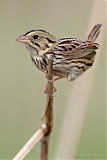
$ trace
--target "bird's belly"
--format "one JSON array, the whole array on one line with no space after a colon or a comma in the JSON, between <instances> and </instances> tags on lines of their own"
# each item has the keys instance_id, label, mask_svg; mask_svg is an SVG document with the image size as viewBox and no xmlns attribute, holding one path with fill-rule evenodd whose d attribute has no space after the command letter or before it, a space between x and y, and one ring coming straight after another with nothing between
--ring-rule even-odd
<instances>
[{"instance_id":1,"label":"bird's belly","mask_svg":"<svg viewBox=\"0 0 107 160\"><path fill-rule=\"evenodd\" d=\"M71 81L75 79L85 72L85 71L91 67L94 61L87 60L84 58L81 59L69 60L62 61L62 59L53 59L53 68L55 76L61 77L59 76L62 75L67 78ZM40 71L45 72L47 71L48 63L48 58L47 60L46 56L43 56L39 57L34 55L34 57L32 54L31 58L34 64ZM59 74L56 73L61 73Z\"/></svg>"},{"instance_id":2,"label":"bird's belly","mask_svg":"<svg viewBox=\"0 0 107 160\"><path fill-rule=\"evenodd\" d=\"M69 77L67 78L71 81L75 79L81 75L88 69L92 66L93 63L87 63L79 60L77 61L72 61L74 60L70 61L70 63L65 62L61 63L56 63L53 68L54 68L54 70L58 71L62 74L66 76L64 77Z\"/></svg>"}]
</instances>

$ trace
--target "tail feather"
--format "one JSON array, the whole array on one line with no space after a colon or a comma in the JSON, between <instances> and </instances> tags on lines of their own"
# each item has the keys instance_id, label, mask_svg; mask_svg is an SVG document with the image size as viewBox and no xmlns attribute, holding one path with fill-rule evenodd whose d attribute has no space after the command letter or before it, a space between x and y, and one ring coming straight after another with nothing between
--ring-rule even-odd
<instances>
[{"instance_id":1,"label":"tail feather","mask_svg":"<svg viewBox=\"0 0 107 160\"><path fill-rule=\"evenodd\" d=\"M100 27L101 29L102 24L99 24L95 25L88 36L87 41L94 42L98 36L100 32Z\"/></svg>"}]
</instances>

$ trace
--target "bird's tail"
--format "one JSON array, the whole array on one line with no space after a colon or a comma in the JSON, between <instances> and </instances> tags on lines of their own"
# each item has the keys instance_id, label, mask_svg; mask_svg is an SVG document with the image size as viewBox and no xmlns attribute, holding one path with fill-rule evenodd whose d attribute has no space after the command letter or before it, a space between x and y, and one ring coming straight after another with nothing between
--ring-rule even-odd
<instances>
[{"instance_id":1,"label":"bird's tail","mask_svg":"<svg viewBox=\"0 0 107 160\"><path fill-rule=\"evenodd\" d=\"M98 36L100 32L100 27L101 29L102 24L99 24L95 25L88 36L87 41L94 42Z\"/></svg>"}]
</instances>

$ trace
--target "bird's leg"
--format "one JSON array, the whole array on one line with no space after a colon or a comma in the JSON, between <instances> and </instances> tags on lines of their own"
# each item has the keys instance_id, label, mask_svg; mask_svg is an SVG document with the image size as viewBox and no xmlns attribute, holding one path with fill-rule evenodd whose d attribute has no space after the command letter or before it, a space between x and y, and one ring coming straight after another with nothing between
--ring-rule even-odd
<instances>
[{"instance_id":1,"label":"bird's leg","mask_svg":"<svg viewBox=\"0 0 107 160\"><path fill-rule=\"evenodd\" d=\"M45 75L47 79L49 82L53 82L60 79L64 78L68 78L69 77L60 71L54 70L53 78L51 79L48 75L48 71L46 71ZM55 72L58 76L58 78L54 78Z\"/></svg>"},{"instance_id":2,"label":"bird's leg","mask_svg":"<svg viewBox=\"0 0 107 160\"><path fill-rule=\"evenodd\" d=\"M55 79L55 81L59 79L66 78L68 78L68 75L63 73L60 71L54 70L54 75L56 73L58 77L58 78Z\"/></svg>"},{"instance_id":3,"label":"bird's leg","mask_svg":"<svg viewBox=\"0 0 107 160\"><path fill-rule=\"evenodd\" d=\"M77 75L76 72L72 71L71 73L67 74L65 74L60 71L55 70L54 73L55 73L60 77L53 80L55 81L62 78L66 78L70 81L71 81L75 80Z\"/></svg>"},{"instance_id":4,"label":"bird's leg","mask_svg":"<svg viewBox=\"0 0 107 160\"><path fill-rule=\"evenodd\" d=\"M54 82L60 79L62 79L62 77L57 77L59 78L55 78L54 81Z\"/></svg>"},{"instance_id":5,"label":"bird's leg","mask_svg":"<svg viewBox=\"0 0 107 160\"><path fill-rule=\"evenodd\" d=\"M48 88L48 82L45 87L45 91L44 92L45 94L49 94L49 95L53 96L54 93L58 91L57 90L53 85L53 92L50 92Z\"/></svg>"},{"instance_id":6,"label":"bird's leg","mask_svg":"<svg viewBox=\"0 0 107 160\"><path fill-rule=\"evenodd\" d=\"M48 75L48 71L46 71L45 76L49 82L54 82L54 75L53 73L52 80Z\"/></svg>"},{"instance_id":7,"label":"bird's leg","mask_svg":"<svg viewBox=\"0 0 107 160\"><path fill-rule=\"evenodd\" d=\"M48 76L48 72L47 71L45 75L47 79L49 82L55 82L55 81L63 78L64 77L60 77L54 78L54 73L52 79Z\"/></svg>"},{"instance_id":8,"label":"bird's leg","mask_svg":"<svg viewBox=\"0 0 107 160\"><path fill-rule=\"evenodd\" d=\"M54 70L56 71L53 72L57 74L58 74L59 77L55 78L54 77L54 73L53 75L52 80L48 75L48 71L46 71L45 75L48 81L50 82L54 82L58 80L63 78L67 78L67 75L63 74L62 72ZM48 88L48 87L47 83L45 89L44 93L48 94L52 96L53 96L53 93L57 92L57 90L53 85L53 92L51 93Z\"/></svg>"}]
</instances>

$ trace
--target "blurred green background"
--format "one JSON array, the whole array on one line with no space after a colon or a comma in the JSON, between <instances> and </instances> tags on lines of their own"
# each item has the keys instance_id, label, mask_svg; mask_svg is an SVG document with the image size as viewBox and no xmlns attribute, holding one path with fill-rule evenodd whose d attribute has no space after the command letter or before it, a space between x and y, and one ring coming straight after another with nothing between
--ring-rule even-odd
<instances>
[{"instance_id":1,"label":"blurred green background","mask_svg":"<svg viewBox=\"0 0 107 160\"><path fill-rule=\"evenodd\" d=\"M46 81L44 74L35 68L30 59L29 52L21 44L16 42L16 38L27 31L33 29L44 29L48 31L57 37L77 37L81 39L84 39L87 29L92 7L93 7L94 0L59 0L61 1L56 0L52 1L53 0L22 0L8 0L0 0L0 159L4 160L7 159L7 160L12 159L25 143L31 137L38 127L40 123L45 107L46 96L43 92L45 87ZM105 98L106 100L105 87L106 82L105 75L106 77L105 68L105 43L103 40L103 45L101 46L103 53L97 52L100 54L102 54L95 77L95 80L90 102L88 103L89 107L87 114L85 123L84 128L82 132L80 142L77 151L76 155L102 155L105 160L106 144L105 140L106 138L106 133ZM66 80L62 80L54 84L58 90L54 99L54 127L51 139L49 158L51 160L56 159L56 148L60 142L58 142L61 132L61 126L63 126L64 113L66 112L66 106L69 95L72 91L73 83L70 83ZM33 150L29 154L25 159L30 160L38 159L40 150L40 144L37 144ZM96 23L101 23L104 21L105 13L105 1L102 6L102 12L103 16L100 22L95 22L93 25ZM59 159L67 160L67 158L72 159L71 154L69 154L68 157L60 157ZM96 10L95 14L101 15L98 11L96 5ZM76 157L76 159L85 159L84 157L80 158ZM69 136L69 132L67 132L65 136ZM98 159L94 157L90 159ZM61 147L65 150L64 146Z\"/></svg>"}]
</instances>

